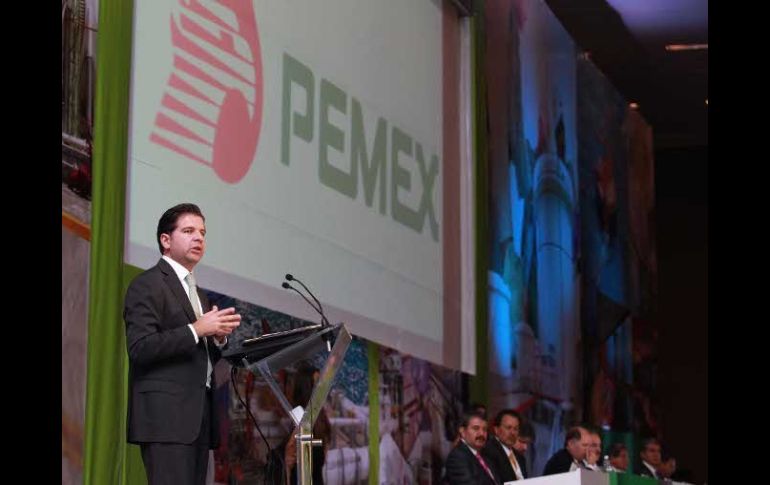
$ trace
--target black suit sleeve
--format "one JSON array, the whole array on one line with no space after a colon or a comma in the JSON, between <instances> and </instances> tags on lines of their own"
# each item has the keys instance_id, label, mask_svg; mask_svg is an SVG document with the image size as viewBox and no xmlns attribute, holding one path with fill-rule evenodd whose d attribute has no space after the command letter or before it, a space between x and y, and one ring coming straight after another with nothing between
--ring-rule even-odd
<instances>
[{"instance_id":1,"label":"black suit sleeve","mask_svg":"<svg viewBox=\"0 0 770 485\"><path fill-rule=\"evenodd\" d=\"M129 358L134 364L145 366L179 355L192 355L196 350L195 338L186 322L185 314L180 310L178 317L181 324L169 326L163 324L166 310L162 291L157 288L153 288L152 281L148 278L136 278L129 287L125 298L124 317L126 324L127 346Z\"/></svg>"},{"instance_id":2,"label":"black suit sleeve","mask_svg":"<svg viewBox=\"0 0 770 485\"><path fill-rule=\"evenodd\" d=\"M550 458L546 464L543 472L543 476L552 475L562 473L569 471L571 460L567 454L566 457L562 449Z\"/></svg>"},{"instance_id":3,"label":"black suit sleeve","mask_svg":"<svg viewBox=\"0 0 770 485\"><path fill-rule=\"evenodd\" d=\"M477 485L477 482L474 478L469 461L463 456L457 447L450 452L445 465L446 469L446 477L450 485Z\"/></svg>"},{"instance_id":4,"label":"black suit sleeve","mask_svg":"<svg viewBox=\"0 0 770 485\"><path fill-rule=\"evenodd\" d=\"M542 475L545 476L551 475L559 473L556 469L555 465L552 460L549 460L545 466Z\"/></svg>"},{"instance_id":5,"label":"black suit sleeve","mask_svg":"<svg viewBox=\"0 0 770 485\"><path fill-rule=\"evenodd\" d=\"M501 483L516 480L516 478L509 461L503 450L499 445L492 441L495 438L489 438L481 453L483 457L497 478Z\"/></svg>"},{"instance_id":6,"label":"black suit sleeve","mask_svg":"<svg viewBox=\"0 0 770 485\"><path fill-rule=\"evenodd\" d=\"M652 473L650 472L648 468L643 465L639 465L638 470L638 475L648 477L653 477Z\"/></svg>"}]
</instances>

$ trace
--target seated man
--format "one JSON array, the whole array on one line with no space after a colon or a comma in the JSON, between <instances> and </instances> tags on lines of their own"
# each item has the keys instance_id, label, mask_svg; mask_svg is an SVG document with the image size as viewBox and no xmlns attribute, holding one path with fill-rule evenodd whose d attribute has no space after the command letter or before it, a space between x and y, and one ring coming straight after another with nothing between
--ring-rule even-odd
<instances>
[{"instance_id":1,"label":"seated man","mask_svg":"<svg viewBox=\"0 0 770 485\"><path fill-rule=\"evenodd\" d=\"M596 471L600 470L602 465L602 460L601 453L602 449L601 444L601 438L598 431L594 428L587 428L589 435L589 444L586 453L586 457L583 462L585 468Z\"/></svg>"},{"instance_id":2,"label":"seated man","mask_svg":"<svg viewBox=\"0 0 770 485\"><path fill-rule=\"evenodd\" d=\"M514 445L514 449L519 452L522 456L526 456L528 449L529 445L534 442L534 431L530 423L522 422L519 431L518 439Z\"/></svg>"},{"instance_id":3,"label":"seated man","mask_svg":"<svg viewBox=\"0 0 770 485\"><path fill-rule=\"evenodd\" d=\"M524 480L526 476L526 468L525 457L514 449L515 444L518 440L521 419L519 414L514 409L507 409L499 412L493 422L494 435L488 439L482 451L482 455L497 476L503 483L518 480Z\"/></svg>"},{"instance_id":4,"label":"seated man","mask_svg":"<svg viewBox=\"0 0 770 485\"><path fill-rule=\"evenodd\" d=\"M483 457L480 452L487 440L487 424L482 415L475 413L468 413L463 416L459 428L460 440L448 455L445 465L446 471L445 481L450 485L497 485L501 483Z\"/></svg>"},{"instance_id":5,"label":"seated man","mask_svg":"<svg viewBox=\"0 0 770 485\"><path fill-rule=\"evenodd\" d=\"M658 477L664 480L671 480L676 470L676 461L674 457L667 453L662 453L661 464L657 469Z\"/></svg>"},{"instance_id":6,"label":"seated man","mask_svg":"<svg viewBox=\"0 0 770 485\"><path fill-rule=\"evenodd\" d=\"M628 468L629 458L626 446L622 443L615 443L610 447L609 454L609 460L612 467L619 472L626 472Z\"/></svg>"},{"instance_id":7,"label":"seated man","mask_svg":"<svg viewBox=\"0 0 770 485\"><path fill-rule=\"evenodd\" d=\"M569 472L582 467L582 462L585 458L589 443L589 435L586 429L579 426L569 428L565 438L565 447L553 455L548 461L545 466L543 476Z\"/></svg>"},{"instance_id":8,"label":"seated man","mask_svg":"<svg viewBox=\"0 0 770 485\"><path fill-rule=\"evenodd\" d=\"M641 450L640 452L641 464L638 468L638 474L642 476L647 476L655 478L660 478L657 473L657 469L661 464L661 448L660 444L656 438L648 438L642 441Z\"/></svg>"}]
</instances>

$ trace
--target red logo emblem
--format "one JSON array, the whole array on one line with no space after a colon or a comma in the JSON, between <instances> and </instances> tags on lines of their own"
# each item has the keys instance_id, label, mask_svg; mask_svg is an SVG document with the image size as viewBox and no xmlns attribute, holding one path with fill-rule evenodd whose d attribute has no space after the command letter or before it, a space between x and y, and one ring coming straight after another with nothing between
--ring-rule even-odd
<instances>
[{"instance_id":1,"label":"red logo emblem","mask_svg":"<svg viewBox=\"0 0 770 485\"><path fill-rule=\"evenodd\" d=\"M237 183L246 175L254 158L259 138L262 119L263 87L261 52L252 1L224 0L218 3L195 0L179 0L179 4L172 14L170 23L173 52L173 70L169 78L155 121L150 140L191 160L211 167L220 179L231 184Z\"/></svg>"}]
</instances>

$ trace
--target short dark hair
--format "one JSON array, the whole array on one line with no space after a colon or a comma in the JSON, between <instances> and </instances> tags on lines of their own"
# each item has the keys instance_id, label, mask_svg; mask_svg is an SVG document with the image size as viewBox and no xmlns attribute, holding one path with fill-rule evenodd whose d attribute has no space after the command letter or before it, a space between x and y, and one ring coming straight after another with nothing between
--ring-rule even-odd
<instances>
[{"instance_id":1,"label":"short dark hair","mask_svg":"<svg viewBox=\"0 0 770 485\"><path fill-rule=\"evenodd\" d=\"M660 445L660 443L658 439L654 437L650 437L643 439L641 442L640 453L645 452L646 452L647 447L652 444L656 444Z\"/></svg>"},{"instance_id":2,"label":"short dark hair","mask_svg":"<svg viewBox=\"0 0 770 485\"><path fill-rule=\"evenodd\" d=\"M609 451L609 456L613 458L616 458L620 456L620 455L623 451L627 451L627 446L623 443L614 443L610 446Z\"/></svg>"},{"instance_id":3,"label":"short dark hair","mask_svg":"<svg viewBox=\"0 0 770 485\"><path fill-rule=\"evenodd\" d=\"M486 422L486 419L482 413L474 411L466 412L462 414L458 428L467 428L469 423L472 418L478 418Z\"/></svg>"},{"instance_id":4,"label":"short dark hair","mask_svg":"<svg viewBox=\"0 0 770 485\"><path fill-rule=\"evenodd\" d=\"M197 205L190 203L181 203L165 211L158 223L156 236L159 249L161 255L164 254L164 249L161 243L161 234L171 234L176 228L177 222L180 217L186 214L193 214L202 218L205 223L205 218Z\"/></svg>"},{"instance_id":5,"label":"short dark hair","mask_svg":"<svg viewBox=\"0 0 770 485\"><path fill-rule=\"evenodd\" d=\"M521 426L522 420L520 414L516 410L512 409L504 409L499 411L495 417L493 421L494 426L500 426L501 423L504 416L508 415L513 417L517 419Z\"/></svg>"},{"instance_id":6,"label":"short dark hair","mask_svg":"<svg viewBox=\"0 0 770 485\"><path fill-rule=\"evenodd\" d=\"M575 440L580 440L582 436L582 432L586 429L578 425L570 428L567 432L565 437L564 446L566 447L569 442Z\"/></svg>"},{"instance_id":7,"label":"short dark hair","mask_svg":"<svg viewBox=\"0 0 770 485\"><path fill-rule=\"evenodd\" d=\"M662 447L661 454L661 462L664 463L675 458L671 452L667 447Z\"/></svg>"},{"instance_id":8,"label":"short dark hair","mask_svg":"<svg viewBox=\"0 0 770 485\"><path fill-rule=\"evenodd\" d=\"M479 402L475 402L471 404L470 409L472 412L476 412L482 415L482 416L486 421L487 417L487 406L484 404Z\"/></svg>"}]
</instances>

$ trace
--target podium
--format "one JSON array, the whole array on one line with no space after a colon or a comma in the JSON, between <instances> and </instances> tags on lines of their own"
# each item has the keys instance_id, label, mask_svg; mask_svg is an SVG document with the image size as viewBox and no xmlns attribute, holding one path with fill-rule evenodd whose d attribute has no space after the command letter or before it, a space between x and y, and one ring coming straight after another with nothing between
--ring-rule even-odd
<instances>
[{"instance_id":1,"label":"podium","mask_svg":"<svg viewBox=\"0 0 770 485\"><path fill-rule=\"evenodd\" d=\"M294 337L283 341L280 346L271 341L269 350L262 346L241 352L239 365L258 375L263 377L280 406L292 420L298 432L295 436L297 453L297 485L312 485L312 447L323 445L322 440L314 438L312 434L313 427L328 396L335 377L341 366L352 338L343 323L330 326L317 326L321 329L312 328L298 340ZM311 357L322 350L327 349L330 342L334 342L328 357L320 373L320 377L302 414L294 412L291 405L278 384L274 376L280 370L294 363Z\"/></svg>"}]
</instances>

